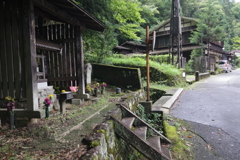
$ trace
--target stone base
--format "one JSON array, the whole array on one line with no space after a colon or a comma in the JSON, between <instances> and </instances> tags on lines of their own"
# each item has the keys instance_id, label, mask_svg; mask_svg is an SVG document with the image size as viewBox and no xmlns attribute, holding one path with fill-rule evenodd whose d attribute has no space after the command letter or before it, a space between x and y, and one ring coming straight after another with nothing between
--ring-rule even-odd
<instances>
[{"instance_id":1,"label":"stone base","mask_svg":"<svg viewBox=\"0 0 240 160\"><path fill-rule=\"evenodd\" d=\"M152 107L152 101L140 101L139 104L140 104L145 108L145 112L146 114L151 113Z\"/></svg>"},{"instance_id":2,"label":"stone base","mask_svg":"<svg viewBox=\"0 0 240 160\"><path fill-rule=\"evenodd\" d=\"M73 98L72 100L71 98L72 104L79 105L83 104L84 102L84 100L82 99Z\"/></svg>"},{"instance_id":3,"label":"stone base","mask_svg":"<svg viewBox=\"0 0 240 160\"><path fill-rule=\"evenodd\" d=\"M87 93L85 94L81 94L83 95L78 94L74 95L74 98L81 99L90 99L90 95Z\"/></svg>"}]
</instances>

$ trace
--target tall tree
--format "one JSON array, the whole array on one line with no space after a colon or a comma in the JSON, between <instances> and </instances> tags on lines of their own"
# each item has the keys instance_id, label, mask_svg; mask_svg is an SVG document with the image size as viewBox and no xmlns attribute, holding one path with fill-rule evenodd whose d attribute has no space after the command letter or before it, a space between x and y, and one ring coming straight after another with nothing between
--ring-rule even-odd
<instances>
[{"instance_id":1,"label":"tall tree","mask_svg":"<svg viewBox=\"0 0 240 160\"><path fill-rule=\"evenodd\" d=\"M236 36L240 36L240 3L232 3L234 4L232 8L231 9L234 16L233 24L234 28L234 32Z\"/></svg>"},{"instance_id":2,"label":"tall tree","mask_svg":"<svg viewBox=\"0 0 240 160\"><path fill-rule=\"evenodd\" d=\"M197 17L196 12L199 8L200 7L199 2L198 0L181 0L180 2L182 10L181 8L181 14L182 16L195 18Z\"/></svg>"},{"instance_id":3,"label":"tall tree","mask_svg":"<svg viewBox=\"0 0 240 160\"><path fill-rule=\"evenodd\" d=\"M137 36L136 32L140 31L138 29L138 28L140 25L140 24L145 22L145 21L141 16L140 11L142 11L143 10L139 7L140 3L136 0L111 0L111 10L113 11L113 15L117 22L117 25L114 26L123 34L128 38L133 39L139 39L141 38Z\"/></svg>"},{"instance_id":4,"label":"tall tree","mask_svg":"<svg viewBox=\"0 0 240 160\"><path fill-rule=\"evenodd\" d=\"M196 31L193 31L190 39L191 43L199 44L203 46L205 41L207 44L207 55L210 56L209 52L210 42L211 41L218 41L223 40L225 35L224 30L224 25L222 21L223 19L222 17L224 16L222 7L217 0L203 0L199 9L199 17L197 26ZM210 59L209 57L208 64L208 69L210 69Z\"/></svg>"},{"instance_id":5,"label":"tall tree","mask_svg":"<svg viewBox=\"0 0 240 160\"><path fill-rule=\"evenodd\" d=\"M198 22L196 31L194 31L190 39L192 44L193 43L194 43L203 45L202 41L204 40L205 41L208 43L211 41L218 41L223 39L225 35L224 28L223 18L221 17L224 17L224 13L221 4L220 6L217 0L203 0L201 4L201 6L198 12L199 16L198 17Z\"/></svg>"},{"instance_id":6,"label":"tall tree","mask_svg":"<svg viewBox=\"0 0 240 160\"><path fill-rule=\"evenodd\" d=\"M231 38L234 37L235 33L234 35L234 27L233 23L235 18L234 17L234 13L233 15L232 9L234 5L235 4L231 1L227 0L219 0L219 2L222 6L224 14L223 15L222 20L224 27L225 31L226 35L225 33L224 44L224 49L228 51L232 50L231 49Z\"/></svg>"},{"instance_id":7,"label":"tall tree","mask_svg":"<svg viewBox=\"0 0 240 160\"><path fill-rule=\"evenodd\" d=\"M232 48L234 50L239 50L240 48L240 37L239 36L235 36L235 37L231 39L232 43L233 43Z\"/></svg>"}]
</instances>

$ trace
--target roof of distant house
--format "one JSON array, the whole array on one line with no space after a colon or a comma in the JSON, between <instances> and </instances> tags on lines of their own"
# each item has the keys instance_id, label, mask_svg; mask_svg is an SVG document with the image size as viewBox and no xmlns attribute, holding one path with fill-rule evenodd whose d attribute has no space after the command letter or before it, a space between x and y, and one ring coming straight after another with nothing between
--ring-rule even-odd
<instances>
[{"instance_id":1,"label":"roof of distant house","mask_svg":"<svg viewBox=\"0 0 240 160\"><path fill-rule=\"evenodd\" d=\"M122 44L120 45L122 46L126 44L134 45L135 46L139 46L146 47L146 45L133 42L127 41Z\"/></svg>"},{"instance_id":2,"label":"roof of distant house","mask_svg":"<svg viewBox=\"0 0 240 160\"><path fill-rule=\"evenodd\" d=\"M131 50L131 49L121 46L115 46L114 48L118 49L127 50Z\"/></svg>"},{"instance_id":3,"label":"roof of distant house","mask_svg":"<svg viewBox=\"0 0 240 160\"><path fill-rule=\"evenodd\" d=\"M154 31L155 31L162 27L168 23L170 23L170 17L169 19L165 21L156 27L152 30L151 29L150 34ZM181 17L182 20L195 21L196 23L197 19L188 17L185 17L181 16Z\"/></svg>"},{"instance_id":4,"label":"roof of distant house","mask_svg":"<svg viewBox=\"0 0 240 160\"><path fill-rule=\"evenodd\" d=\"M240 53L240 49L238 50L232 50L231 53Z\"/></svg>"}]
</instances>

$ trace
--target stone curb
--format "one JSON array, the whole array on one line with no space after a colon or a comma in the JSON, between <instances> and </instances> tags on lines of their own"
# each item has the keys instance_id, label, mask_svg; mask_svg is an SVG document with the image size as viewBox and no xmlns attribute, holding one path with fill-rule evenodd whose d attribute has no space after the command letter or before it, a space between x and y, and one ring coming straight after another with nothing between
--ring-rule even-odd
<instances>
[{"instance_id":1,"label":"stone curb","mask_svg":"<svg viewBox=\"0 0 240 160\"><path fill-rule=\"evenodd\" d=\"M174 94L167 102L163 104L160 110L164 112L165 114L169 114L169 111L170 109L181 94L183 92L183 88L179 88Z\"/></svg>"}]
</instances>

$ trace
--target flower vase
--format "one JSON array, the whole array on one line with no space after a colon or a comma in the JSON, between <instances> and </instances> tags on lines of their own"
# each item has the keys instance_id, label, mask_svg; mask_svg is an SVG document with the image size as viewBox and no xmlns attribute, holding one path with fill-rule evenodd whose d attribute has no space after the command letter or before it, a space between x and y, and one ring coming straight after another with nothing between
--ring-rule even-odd
<instances>
[{"instance_id":1,"label":"flower vase","mask_svg":"<svg viewBox=\"0 0 240 160\"><path fill-rule=\"evenodd\" d=\"M49 118L49 107L47 106L45 106L45 118Z\"/></svg>"},{"instance_id":2,"label":"flower vase","mask_svg":"<svg viewBox=\"0 0 240 160\"><path fill-rule=\"evenodd\" d=\"M97 96L97 91L99 90L95 89L94 90L94 96L98 97Z\"/></svg>"},{"instance_id":3,"label":"flower vase","mask_svg":"<svg viewBox=\"0 0 240 160\"><path fill-rule=\"evenodd\" d=\"M104 94L105 90L105 87L101 87L101 94Z\"/></svg>"},{"instance_id":4,"label":"flower vase","mask_svg":"<svg viewBox=\"0 0 240 160\"><path fill-rule=\"evenodd\" d=\"M14 113L10 112L10 128L11 130L14 129Z\"/></svg>"}]
</instances>

